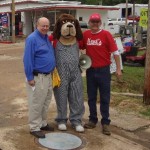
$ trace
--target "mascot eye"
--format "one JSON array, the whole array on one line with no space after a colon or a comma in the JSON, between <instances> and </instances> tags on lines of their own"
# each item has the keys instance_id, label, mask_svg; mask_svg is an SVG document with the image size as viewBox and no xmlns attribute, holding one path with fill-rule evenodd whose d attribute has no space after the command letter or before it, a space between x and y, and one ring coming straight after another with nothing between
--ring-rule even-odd
<instances>
[{"instance_id":1,"label":"mascot eye","mask_svg":"<svg viewBox=\"0 0 150 150\"><path fill-rule=\"evenodd\" d=\"M63 21L61 22L64 24L67 22Z\"/></svg>"},{"instance_id":2,"label":"mascot eye","mask_svg":"<svg viewBox=\"0 0 150 150\"><path fill-rule=\"evenodd\" d=\"M72 21L72 25L73 24L76 22Z\"/></svg>"}]
</instances>

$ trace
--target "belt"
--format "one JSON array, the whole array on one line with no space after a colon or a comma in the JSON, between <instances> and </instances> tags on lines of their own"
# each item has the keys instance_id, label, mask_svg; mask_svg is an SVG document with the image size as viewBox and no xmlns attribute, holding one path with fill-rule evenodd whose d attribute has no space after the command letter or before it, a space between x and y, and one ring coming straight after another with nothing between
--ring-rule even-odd
<instances>
[{"instance_id":1,"label":"belt","mask_svg":"<svg viewBox=\"0 0 150 150\"><path fill-rule=\"evenodd\" d=\"M50 74L50 72L45 73L39 72L33 72L34 77L35 76L39 76L37 75L42 74L46 76Z\"/></svg>"},{"instance_id":2,"label":"belt","mask_svg":"<svg viewBox=\"0 0 150 150\"><path fill-rule=\"evenodd\" d=\"M92 69L100 69L110 67L108 64L107 66L97 67L89 67Z\"/></svg>"},{"instance_id":3,"label":"belt","mask_svg":"<svg viewBox=\"0 0 150 150\"><path fill-rule=\"evenodd\" d=\"M111 67L109 66L103 66L101 67L91 67L88 69L93 70L101 70Z\"/></svg>"}]
</instances>

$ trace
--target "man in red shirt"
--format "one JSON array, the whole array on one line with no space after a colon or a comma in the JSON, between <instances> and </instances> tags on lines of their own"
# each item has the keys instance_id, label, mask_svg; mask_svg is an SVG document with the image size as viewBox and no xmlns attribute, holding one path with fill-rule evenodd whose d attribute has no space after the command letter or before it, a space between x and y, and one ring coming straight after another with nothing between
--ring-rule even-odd
<instances>
[{"instance_id":1,"label":"man in red shirt","mask_svg":"<svg viewBox=\"0 0 150 150\"><path fill-rule=\"evenodd\" d=\"M90 57L92 61L92 65L91 68L87 69L86 73L87 81L87 86L88 102L90 114L89 117L89 122L85 124L85 126L83 127L90 129L96 127L97 121L98 123L97 110L96 104L97 98L97 91L99 88L100 96L100 110L102 117L101 121L103 134L110 135L111 133L109 129L110 120L109 117L110 92L110 85L111 81L110 66L111 62L110 59L111 53L113 53L116 64L117 67L116 72L117 77L120 77L122 74L120 66L120 61L118 49L116 44L110 32L107 31L100 28L101 24L102 24L101 17L98 13L95 13L90 16L89 20L89 24L90 30L85 31L83 34L84 39L83 40L83 46L86 50L86 54Z\"/></svg>"}]
</instances>

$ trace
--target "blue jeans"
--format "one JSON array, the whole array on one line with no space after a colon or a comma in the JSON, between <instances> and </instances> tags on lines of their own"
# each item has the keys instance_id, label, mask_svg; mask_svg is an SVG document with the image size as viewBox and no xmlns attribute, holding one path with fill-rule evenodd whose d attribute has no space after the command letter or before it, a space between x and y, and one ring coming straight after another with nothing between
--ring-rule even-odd
<instances>
[{"instance_id":1,"label":"blue jeans","mask_svg":"<svg viewBox=\"0 0 150 150\"><path fill-rule=\"evenodd\" d=\"M110 66L105 66L107 67L97 68L91 68L87 69L86 73L87 81L87 86L88 102L90 114L89 119L89 121L91 121L96 124L98 122L97 113L97 92L99 88L100 96L100 107L101 117L102 115L101 123L102 125L105 124L109 125L110 124L109 113L110 95L110 85L111 81Z\"/></svg>"}]
</instances>

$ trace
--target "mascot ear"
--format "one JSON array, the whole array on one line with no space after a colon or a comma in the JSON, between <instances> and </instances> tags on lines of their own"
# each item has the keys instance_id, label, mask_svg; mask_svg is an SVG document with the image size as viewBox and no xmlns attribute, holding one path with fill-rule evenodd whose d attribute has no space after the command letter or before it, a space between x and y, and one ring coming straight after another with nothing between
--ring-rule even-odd
<instances>
[{"instance_id":1,"label":"mascot ear","mask_svg":"<svg viewBox=\"0 0 150 150\"><path fill-rule=\"evenodd\" d=\"M55 25L54 28L53 35L54 39L58 39L58 41L61 35L61 23L59 17L58 20L57 20Z\"/></svg>"},{"instance_id":2,"label":"mascot ear","mask_svg":"<svg viewBox=\"0 0 150 150\"><path fill-rule=\"evenodd\" d=\"M75 20L75 24L76 30L77 35L76 33L76 37L78 41L82 40L83 36L80 25L79 26L79 22L76 18Z\"/></svg>"}]
</instances>

